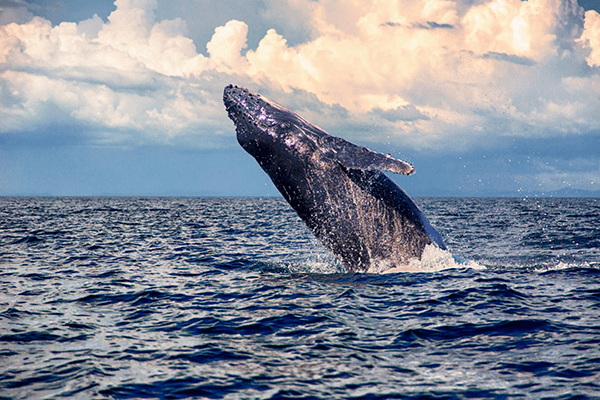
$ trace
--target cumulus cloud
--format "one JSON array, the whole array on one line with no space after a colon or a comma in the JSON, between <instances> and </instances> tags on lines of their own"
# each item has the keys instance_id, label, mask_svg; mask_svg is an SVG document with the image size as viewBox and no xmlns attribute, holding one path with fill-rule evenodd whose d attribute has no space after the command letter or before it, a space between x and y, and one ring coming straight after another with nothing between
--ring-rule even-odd
<instances>
[{"instance_id":1,"label":"cumulus cloud","mask_svg":"<svg viewBox=\"0 0 600 400\"><path fill-rule=\"evenodd\" d=\"M590 66L596 67L600 67L600 14L593 10L591 10L586 12L585 19L584 31L580 39L589 50L590 53L586 60Z\"/></svg>"},{"instance_id":2,"label":"cumulus cloud","mask_svg":"<svg viewBox=\"0 0 600 400\"><path fill-rule=\"evenodd\" d=\"M220 134L232 134L221 103L222 86L233 81L264 92L288 106L301 105L297 110L324 127L347 129L352 139L360 138L357 127L375 126L379 133L371 133L368 140L394 142L420 147L479 146L498 136L542 136L587 134L600 131L600 15L593 10L584 13L574 0L499 0L464 2L445 0L415 0L359 2L292 0L285 2L265 2L264 16L276 13L307 34L307 41L292 45L274 29L269 29L256 48L247 48L248 24L234 19L216 28L209 43L195 43L187 36L185 19L156 21L157 0L116 0L116 10L104 21L96 16L88 20L56 25L38 17L0 27L0 133L31 132L50 124L88 127L98 141L113 143L125 137L136 142L155 141L170 142L182 136L195 137L198 147L218 145ZM304 16L301 24L296 20L299 14Z\"/></svg>"},{"instance_id":3,"label":"cumulus cloud","mask_svg":"<svg viewBox=\"0 0 600 400\"><path fill-rule=\"evenodd\" d=\"M110 15L106 23L97 17L78 23L63 23L53 27L48 20L36 17L26 24L11 23L0 30L0 60L2 64L0 102L3 123L0 130L5 132L32 131L52 124L86 126L93 132L102 132L101 139L111 142L110 137L122 138L118 131L139 132L138 143L150 140L166 141L173 136L189 133L195 130L213 133L221 128L219 98L214 96L216 89L211 83L201 82L193 78L222 61L211 62L207 57L197 53L194 43L182 34L186 24L181 20L155 22L154 13L156 1L139 1L117 0L117 10ZM209 136L204 144L213 145Z\"/></svg>"},{"instance_id":4,"label":"cumulus cloud","mask_svg":"<svg viewBox=\"0 0 600 400\"><path fill-rule=\"evenodd\" d=\"M266 76L285 90L300 89L316 94L320 101L330 104L339 104L357 115L381 109L411 106L421 114L429 116L407 125L404 118L384 118L400 131L422 138L439 136L440 132L456 136L505 135L546 135L587 132L600 127L599 113L589 113L589 108L598 106L589 93L579 92L570 85L573 79L584 80L591 88L599 75L595 63L600 32L595 24L597 13L588 10L584 19L583 11L575 2L547 0L493 0L465 8L453 1L426 0L421 1L358 3L348 6L347 19L341 24L336 1L306 2L306 8L311 9L314 28L319 33L313 41L291 47L274 31L269 31L256 50L249 50L246 55L250 63L247 73L253 76Z\"/></svg>"}]
</instances>

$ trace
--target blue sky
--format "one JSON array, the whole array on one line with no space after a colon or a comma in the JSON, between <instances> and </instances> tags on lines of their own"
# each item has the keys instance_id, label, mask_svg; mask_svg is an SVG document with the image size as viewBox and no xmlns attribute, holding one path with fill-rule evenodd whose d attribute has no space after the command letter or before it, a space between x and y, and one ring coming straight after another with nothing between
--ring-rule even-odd
<instances>
[{"instance_id":1,"label":"blue sky","mask_svg":"<svg viewBox=\"0 0 600 400\"><path fill-rule=\"evenodd\" d=\"M127 0L87 2L0 0L0 195L176 195L277 196L277 191L255 161L240 148L221 101L223 87L231 82L263 94L293 110L330 133L414 164L416 174L391 177L412 196L465 196L587 194L598 195L600 182L600 5L597 1L521 0L383 0L359 3L324 0L200 1Z\"/></svg>"}]
</instances>

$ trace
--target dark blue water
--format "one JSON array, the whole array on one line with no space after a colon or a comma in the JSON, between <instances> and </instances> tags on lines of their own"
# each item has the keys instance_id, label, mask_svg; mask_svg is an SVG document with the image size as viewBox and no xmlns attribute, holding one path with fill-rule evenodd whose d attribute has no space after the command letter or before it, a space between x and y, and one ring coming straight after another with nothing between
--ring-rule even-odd
<instances>
[{"instance_id":1,"label":"dark blue water","mask_svg":"<svg viewBox=\"0 0 600 400\"><path fill-rule=\"evenodd\" d=\"M243 399L326 398L374 399L379 398L459 399L482 398L600 398L600 199L416 199L453 253L481 264L488 269L454 268L429 273L347 274L319 244L282 199L236 198L0 198L0 398L18 399L239 398Z\"/></svg>"}]
</instances>

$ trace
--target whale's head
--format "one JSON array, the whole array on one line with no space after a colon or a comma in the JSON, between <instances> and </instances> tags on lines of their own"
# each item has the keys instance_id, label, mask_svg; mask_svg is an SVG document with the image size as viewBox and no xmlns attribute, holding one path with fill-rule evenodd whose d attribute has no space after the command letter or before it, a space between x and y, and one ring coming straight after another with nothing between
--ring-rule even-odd
<instances>
[{"instance_id":1,"label":"whale's head","mask_svg":"<svg viewBox=\"0 0 600 400\"><path fill-rule=\"evenodd\" d=\"M277 103L244 88L233 85L229 85L224 88L223 100L230 119L235 123L238 142L248 151L252 153L252 149L267 143L284 143L286 138L296 130L313 126L295 113Z\"/></svg>"}]
</instances>

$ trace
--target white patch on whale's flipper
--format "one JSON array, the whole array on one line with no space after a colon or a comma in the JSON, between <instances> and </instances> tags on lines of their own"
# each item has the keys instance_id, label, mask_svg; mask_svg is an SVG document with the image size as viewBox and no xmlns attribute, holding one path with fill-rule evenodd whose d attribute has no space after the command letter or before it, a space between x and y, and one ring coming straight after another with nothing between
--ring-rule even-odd
<instances>
[{"instance_id":1,"label":"white patch on whale's flipper","mask_svg":"<svg viewBox=\"0 0 600 400\"><path fill-rule=\"evenodd\" d=\"M468 261L456 256L453 256L449 251L441 249L434 244L426 245L420 260L416 259L411 259L407 265L391 268L383 271L383 273L412 272L434 272L454 268L462 268L485 269L485 267L473 261ZM367 272L380 272L370 270Z\"/></svg>"}]
</instances>

